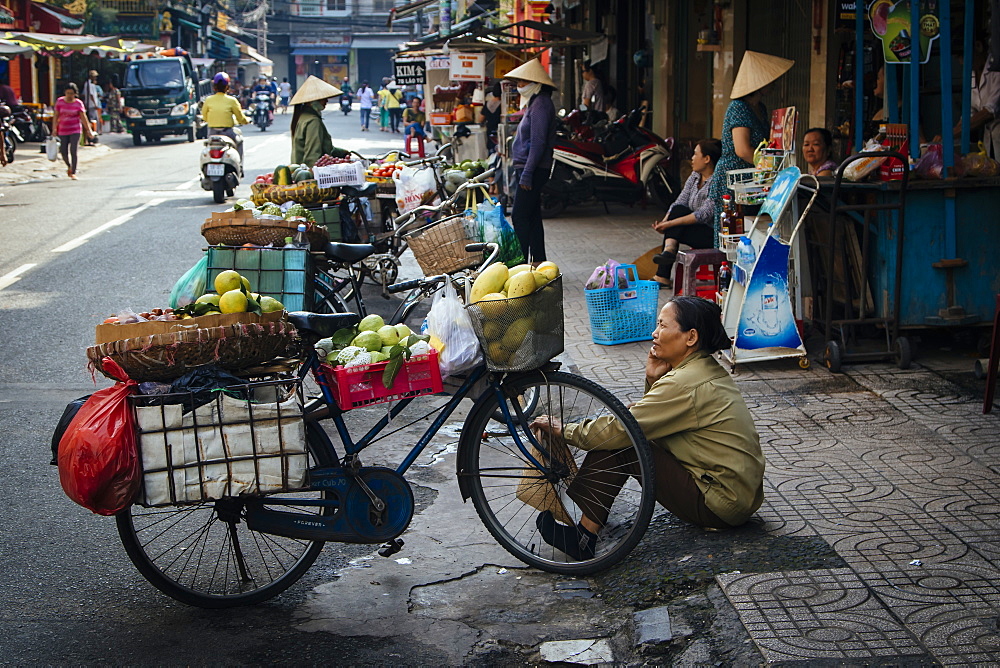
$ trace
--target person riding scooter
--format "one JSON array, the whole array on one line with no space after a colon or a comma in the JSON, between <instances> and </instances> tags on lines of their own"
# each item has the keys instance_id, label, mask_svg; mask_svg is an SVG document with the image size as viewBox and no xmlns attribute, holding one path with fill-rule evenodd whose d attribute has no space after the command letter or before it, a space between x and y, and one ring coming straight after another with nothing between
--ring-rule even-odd
<instances>
[{"instance_id":1,"label":"person riding scooter","mask_svg":"<svg viewBox=\"0 0 1000 668\"><path fill-rule=\"evenodd\" d=\"M209 128L209 135L223 135L231 138L236 145L242 165L243 155L243 143L241 134L235 131L235 126L249 124L250 122L243 113L240 103L236 98L227 94L230 82L229 76L223 72L218 72L213 79L213 87L216 93L206 98L202 105L201 114Z\"/></svg>"},{"instance_id":2,"label":"person riding scooter","mask_svg":"<svg viewBox=\"0 0 1000 668\"><path fill-rule=\"evenodd\" d=\"M276 107L277 85L270 82L266 76L261 76L258 81L258 84L253 87L251 99L255 98L258 92L264 92L268 94L270 99L270 104L268 110L268 118L269 124L273 119L273 114Z\"/></svg>"}]
</instances>

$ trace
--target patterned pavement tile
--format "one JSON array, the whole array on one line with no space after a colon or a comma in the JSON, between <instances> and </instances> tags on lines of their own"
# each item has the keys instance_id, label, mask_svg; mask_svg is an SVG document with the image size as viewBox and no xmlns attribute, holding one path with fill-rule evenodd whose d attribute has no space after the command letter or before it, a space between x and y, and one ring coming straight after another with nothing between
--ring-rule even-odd
<instances>
[{"instance_id":1,"label":"patterned pavement tile","mask_svg":"<svg viewBox=\"0 0 1000 668\"><path fill-rule=\"evenodd\" d=\"M768 662L817 659L876 660L880 657L924 656L924 650L912 635L849 569L816 569L818 570L757 574L723 574L715 578L736 609L754 641Z\"/></svg>"}]
</instances>

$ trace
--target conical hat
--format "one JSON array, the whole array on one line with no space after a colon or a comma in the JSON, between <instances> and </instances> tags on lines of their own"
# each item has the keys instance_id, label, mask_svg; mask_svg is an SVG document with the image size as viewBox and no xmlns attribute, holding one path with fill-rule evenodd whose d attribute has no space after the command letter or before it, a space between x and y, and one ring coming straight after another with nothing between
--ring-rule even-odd
<instances>
[{"instance_id":1,"label":"conical hat","mask_svg":"<svg viewBox=\"0 0 1000 668\"><path fill-rule=\"evenodd\" d=\"M338 88L330 84L315 76L310 75L303 84L296 92L289 103L293 105L306 103L341 95L342 91Z\"/></svg>"},{"instance_id":2,"label":"conical hat","mask_svg":"<svg viewBox=\"0 0 1000 668\"><path fill-rule=\"evenodd\" d=\"M731 99L741 98L760 89L779 78L794 65L795 61L775 56L752 51L746 51L734 82L731 94Z\"/></svg>"},{"instance_id":3,"label":"conical hat","mask_svg":"<svg viewBox=\"0 0 1000 668\"><path fill-rule=\"evenodd\" d=\"M532 59L507 73L503 78L510 79L518 79L527 81L540 83L555 88L557 87L538 59Z\"/></svg>"}]
</instances>

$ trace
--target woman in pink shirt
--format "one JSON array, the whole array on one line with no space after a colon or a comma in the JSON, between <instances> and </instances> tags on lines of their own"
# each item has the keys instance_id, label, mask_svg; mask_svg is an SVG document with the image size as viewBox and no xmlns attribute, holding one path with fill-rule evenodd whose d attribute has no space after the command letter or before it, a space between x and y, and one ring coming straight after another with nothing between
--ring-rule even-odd
<instances>
[{"instance_id":1,"label":"woman in pink shirt","mask_svg":"<svg viewBox=\"0 0 1000 668\"><path fill-rule=\"evenodd\" d=\"M81 133L85 134L89 140L92 134L84 103L78 96L78 89L75 83L67 83L63 97L58 98L55 105L54 125L56 129L56 133L60 140L60 150L62 157L68 168L67 173L71 179L76 179L77 163L77 156Z\"/></svg>"}]
</instances>

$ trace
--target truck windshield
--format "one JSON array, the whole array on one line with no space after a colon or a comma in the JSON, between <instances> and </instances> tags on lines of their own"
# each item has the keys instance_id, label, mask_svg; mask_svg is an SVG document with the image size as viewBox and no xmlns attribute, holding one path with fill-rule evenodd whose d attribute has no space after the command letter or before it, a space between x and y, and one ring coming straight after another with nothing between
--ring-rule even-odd
<instances>
[{"instance_id":1,"label":"truck windshield","mask_svg":"<svg viewBox=\"0 0 1000 668\"><path fill-rule=\"evenodd\" d=\"M181 62L174 60L147 60L130 64L126 74L125 87L181 87L183 83L183 76Z\"/></svg>"}]
</instances>

